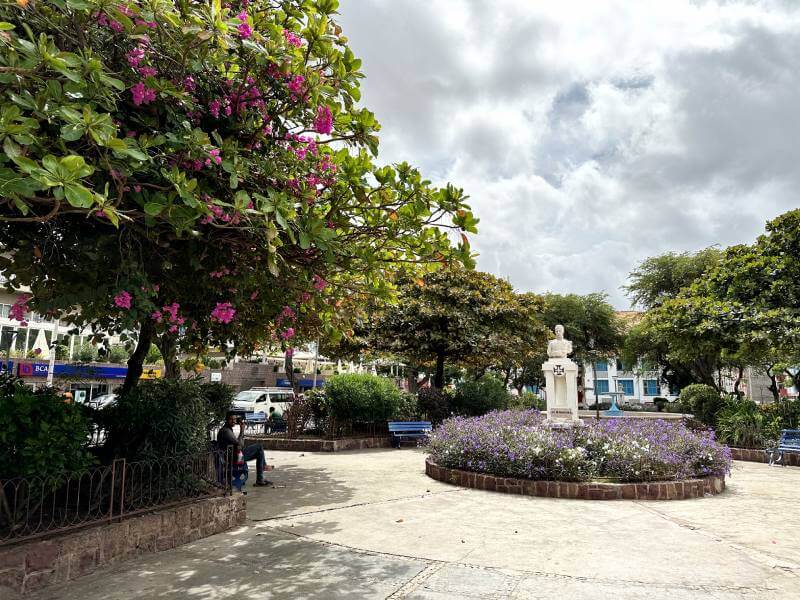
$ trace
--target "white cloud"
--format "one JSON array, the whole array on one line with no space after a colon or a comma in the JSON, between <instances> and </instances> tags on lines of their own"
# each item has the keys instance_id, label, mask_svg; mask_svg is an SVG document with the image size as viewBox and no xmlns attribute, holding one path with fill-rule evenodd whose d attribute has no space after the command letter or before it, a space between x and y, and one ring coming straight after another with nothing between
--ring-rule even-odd
<instances>
[{"instance_id":1,"label":"white cloud","mask_svg":"<svg viewBox=\"0 0 800 600\"><path fill-rule=\"evenodd\" d=\"M342 4L340 20L355 52L364 60L364 100L382 122L381 160L410 160L437 182L449 181L465 189L482 224L473 245L481 254L478 267L510 279L517 289L568 292L608 291L617 307L628 306L619 288L638 260L660 252L750 241L761 231L765 220L796 206L795 194L800 182L800 120L795 117L800 98L796 58L800 53L800 3L787 2L659 0L530 2L526 0L471 1L467 0L351 0Z\"/></svg>"}]
</instances>

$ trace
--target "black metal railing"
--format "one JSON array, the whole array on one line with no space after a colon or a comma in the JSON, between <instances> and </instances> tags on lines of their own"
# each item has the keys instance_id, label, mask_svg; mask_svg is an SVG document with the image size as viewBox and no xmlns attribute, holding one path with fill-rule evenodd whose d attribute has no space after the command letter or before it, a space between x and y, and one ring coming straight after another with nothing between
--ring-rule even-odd
<instances>
[{"instance_id":1,"label":"black metal railing","mask_svg":"<svg viewBox=\"0 0 800 600\"><path fill-rule=\"evenodd\" d=\"M230 459L224 453L215 451L202 454L170 457L154 460L129 462L124 459L115 459L110 465L95 467L78 472L54 476L0 479L0 546L32 538L70 530L105 521L110 522L123 517L141 513L205 496L231 492Z\"/></svg>"}]
</instances>

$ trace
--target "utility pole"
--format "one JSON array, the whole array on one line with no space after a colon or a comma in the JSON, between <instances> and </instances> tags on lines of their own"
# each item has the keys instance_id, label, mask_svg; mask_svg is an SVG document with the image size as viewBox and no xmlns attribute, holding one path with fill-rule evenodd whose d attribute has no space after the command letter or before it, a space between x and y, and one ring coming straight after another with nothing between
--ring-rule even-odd
<instances>
[{"instance_id":1,"label":"utility pole","mask_svg":"<svg viewBox=\"0 0 800 600\"><path fill-rule=\"evenodd\" d=\"M47 378L47 386L52 388L53 382L56 353L56 347L58 339L59 325L59 319L57 317L54 324L54 330L51 337L49 363Z\"/></svg>"}]
</instances>

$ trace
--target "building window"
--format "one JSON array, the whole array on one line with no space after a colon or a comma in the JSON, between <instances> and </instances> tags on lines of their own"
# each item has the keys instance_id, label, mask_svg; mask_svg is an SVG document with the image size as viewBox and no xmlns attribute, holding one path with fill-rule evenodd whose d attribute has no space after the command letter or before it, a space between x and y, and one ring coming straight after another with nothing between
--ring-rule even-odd
<instances>
[{"instance_id":1,"label":"building window","mask_svg":"<svg viewBox=\"0 0 800 600\"><path fill-rule=\"evenodd\" d=\"M670 384L669 387L669 394L673 396L678 396L680 393L680 387L674 384Z\"/></svg>"},{"instance_id":2,"label":"building window","mask_svg":"<svg viewBox=\"0 0 800 600\"><path fill-rule=\"evenodd\" d=\"M608 364L606 360L600 360L595 362L595 369L599 372L607 372L608 370Z\"/></svg>"},{"instance_id":3,"label":"building window","mask_svg":"<svg viewBox=\"0 0 800 600\"><path fill-rule=\"evenodd\" d=\"M599 379L595 381L595 395L606 394L609 392L609 381L606 379Z\"/></svg>"},{"instance_id":4,"label":"building window","mask_svg":"<svg viewBox=\"0 0 800 600\"><path fill-rule=\"evenodd\" d=\"M647 396L657 396L660 392L658 380L654 379L645 379L644 382L644 394Z\"/></svg>"},{"instance_id":5,"label":"building window","mask_svg":"<svg viewBox=\"0 0 800 600\"><path fill-rule=\"evenodd\" d=\"M627 396L634 396L634 381L631 379L622 379L618 380L619 390Z\"/></svg>"},{"instance_id":6,"label":"building window","mask_svg":"<svg viewBox=\"0 0 800 600\"><path fill-rule=\"evenodd\" d=\"M6 304L0 304L0 317L4 318L8 318L11 306L12 305Z\"/></svg>"}]
</instances>

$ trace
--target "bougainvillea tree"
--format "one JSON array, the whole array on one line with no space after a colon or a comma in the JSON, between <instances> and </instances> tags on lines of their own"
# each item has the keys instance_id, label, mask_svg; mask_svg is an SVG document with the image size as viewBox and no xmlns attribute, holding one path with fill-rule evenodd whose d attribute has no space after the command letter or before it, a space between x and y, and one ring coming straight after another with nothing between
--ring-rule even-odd
<instances>
[{"instance_id":1,"label":"bougainvillea tree","mask_svg":"<svg viewBox=\"0 0 800 600\"><path fill-rule=\"evenodd\" d=\"M0 266L12 286L32 289L24 307L55 315L108 332L134 332L138 344L129 364L129 385L137 379L151 340L159 345L169 364L178 351L202 352L210 345L250 350L271 338L286 347L307 321L326 333L336 330L342 308L358 294L389 294L397 270L471 261L467 235L476 225L462 191L454 187L434 188L410 165L375 166L378 124L373 114L359 105L360 66L335 20L337 0L235 0L231 3L164 0L19 0L0 5L0 248ZM462 234L457 244L451 244L449 229Z\"/></svg>"}]
</instances>

